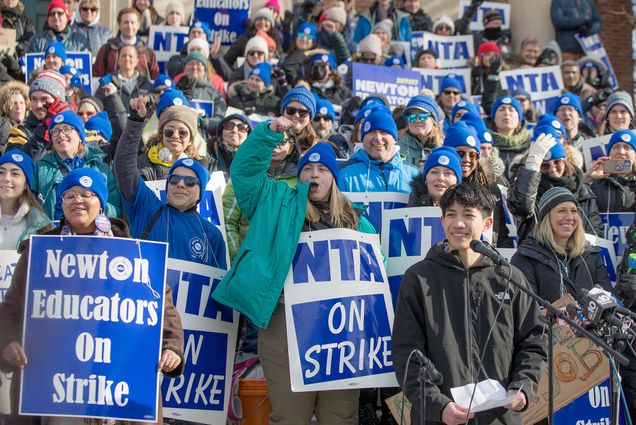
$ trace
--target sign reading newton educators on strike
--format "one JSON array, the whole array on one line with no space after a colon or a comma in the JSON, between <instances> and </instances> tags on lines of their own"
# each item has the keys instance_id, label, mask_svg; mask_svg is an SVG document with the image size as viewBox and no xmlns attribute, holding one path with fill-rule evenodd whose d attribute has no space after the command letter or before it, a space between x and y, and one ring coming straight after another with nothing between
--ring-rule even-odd
<instances>
[{"instance_id":1,"label":"sign reading newton educators on strike","mask_svg":"<svg viewBox=\"0 0 636 425\"><path fill-rule=\"evenodd\" d=\"M483 15L490 10L497 10L502 18L502 29L510 29L511 11L511 5L497 2L483 2L473 16L469 26L470 32L480 31L484 29L483 22ZM464 13L471 3L471 0L460 0L459 5L459 17L463 16Z\"/></svg>"},{"instance_id":2,"label":"sign reading newton educators on strike","mask_svg":"<svg viewBox=\"0 0 636 425\"><path fill-rule=\"evenodd\" d=\"M19 414L25 415L108 418L153 422L157 420L159 375L157 368L161 353L167 244L129 239L86 236L31 236L25 302L23 346L29 360L22 374Z\"/></svg>"},{"instance_id":3,"label":"sign reading newton educators on strike","mask_svg":"<svg viewBox=\"0 0 636 425\"><path fill-rule=\"evenodd\" d=\"M586 56L590 56L600 61L606 67L610 74L610 83L612 88L616 90L619 86L618 81L611 63L599 34L595 34L590 36L585 37L575 33L575 37L584 52Z\"/></svg>"},{"instance_id":4,"label":"sign reading newton educators on strike","mask_svg":"<svg viewBox=\"0 0 636 425\"><path fill-rule=\"evenodd\" d=\"M553 108L564 87L560 66L551 66L549 67L531 67L499 72L500 81L502 88L511 92L518 88L524 89L531 94L533 104L538 116L547 113L552 113Z\"/></svg>"},{"instance_id":5,"label":"sign reading newton educators on strike","mask_svg":"<svg viewBox=\"0 0 636 425\"><path fill-rule=\"evenodd\" d=\"M67 52L67 56L65 64L74 68L78 71L80 80L82 84L82 88L87 95L92 94L91 84L92 76L92 60L90 52ZM44 59L45 57L43 53L27 53L25 56L25 65L26 69L25 76L25 82L27 82L33 71L44 67Z\"/></svg>"},{"instance_id":6,"label":"sign reading newton educators on strike","mask_svg":"<svg viewBox=\"0 0 636 425\"><path fill-rule=\"evenodd\" d=\"M400 208L405 208L408 204L409 195L404 193L396 192L344 192L348 199L357 206L364 208L363 216L369 220L378 234L382 233L383 215L385 211Z\"/></svg>"},{"instance_id":7,"label":"sign reading newton educators on strike","mask_svg":"<svg viewBox=\"0 0 636 425\"><path fill-rule=\"evenodd\" d=\"M225 271L191 262L169 259L166 281L171 286L174 303L180 314L184 331L184 344L185 366L183 375L173 379L164 379L162 383L163 405L163 413L165 417L212 425L225 423L231 396L231 386L234 356L238 327L238 313L214 300L210 295L224 275Z\"/></svg>"},{"instance_id":8,"label":"sign reading newton educators on strike","mask_svg":"<svg viewBox=\"0 0 636 425\"><path fill-rule=\"evenodd\" d=\"M165 68L171 56L179 53L187 41L188 37L188 27L179 27L160 25L151 25L149 31L149 35L148 42L155 54L159 68L161 73L166 73Z\"/></svg>"},{"instance_id":9,"label":"sign reading newton educators on strike","mask_svg":"<svg viewBox=\"0 0 636 425\"><path fill-rule=\"evenodd\" d=\"M475 56L473 35L445 36L436 35L429 32L413 32L411 39L412 54L416 54L423 49L430 49L434 51L438 58L438 62L441 68L458 68L467 67L470 59Z\"/></svg>"},{"instance_id":10,"label":"sign reading newton educators on strike","mask_svg":"<svg viewBox=\"0 0 636 425\"><path fill-rule=\"evenodd\" d=\"M387 387L398 386L391 357L391 333L394 314L377 234L367 234L345 229L338 229L302 233L284 288L291 385L294 392Z\"/></svg>"},{"instance_id":11,"label":"sign reading newton educators on strike","mask_svg":"<svg viewBox=\"0 0 636 425\"><path fill-rule=\"evenodd\" d=\"M394 107L406 105L411 98L419 94L421 85L420 77L418 73L407 69L388 68L384 66L356 63L352 63L353 95L365 98L370 95L381 95L387 98L390 106Z\"/></svg>"},{"instance_id":12,"label":"sign reading newton educators on strike","mask_svg":"<svg viewBox=\"0 0 636 425\"><path fill-rule=\"evenodd\" d=\"M469 68L448 70L438 69L413 68L413 71L416 71L421 75L422 87L430 90L437 95L440 93L440 85L445 77L450 76L457 79L460 84L460 92L467 96L471 96L471 72Z\"/></svg>"},{"instance_id":13,"label":"sign reading newton educators on strike","mask_svg":"<svg viewBox=\"0 0 636 425\"><path fill-rule=\"evenodd\" d=\"M232 45L245 31L244 23L248 20L251 0L195 0L194 5L194 19L199 21L209 23L211 30L211 39L215 39L221 36L222 45L227 46Z\"/></svg>"}]
</instances>

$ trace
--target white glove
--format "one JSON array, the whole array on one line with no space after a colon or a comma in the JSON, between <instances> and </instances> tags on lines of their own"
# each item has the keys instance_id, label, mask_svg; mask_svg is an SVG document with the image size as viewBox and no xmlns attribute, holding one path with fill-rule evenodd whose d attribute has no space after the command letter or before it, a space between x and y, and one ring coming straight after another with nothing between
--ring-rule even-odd
<instances>
[{"instance_id":1,"label":"white glove","mask_svg":"<svg viewBox=\"0 0 636 425\"><path fill-rule=\"evenodd\" d=\"M546 155L552 147L556 145L557 141L551 134L541 134L535 142L531 143L525 163L525 167L529 170L538 172L543 161Z\"/></svg>"}]
</instances>

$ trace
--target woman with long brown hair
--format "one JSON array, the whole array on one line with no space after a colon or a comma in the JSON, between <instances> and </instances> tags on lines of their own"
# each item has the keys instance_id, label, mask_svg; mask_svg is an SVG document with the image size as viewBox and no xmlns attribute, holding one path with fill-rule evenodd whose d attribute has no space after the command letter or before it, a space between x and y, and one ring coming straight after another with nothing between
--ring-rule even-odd
<instances>
[{"instance_id":1,"label":"woman with long brown hair","mask_svg":"<svg viewBox=\"0 0 636 425\"><path fill-rule=\"evenodd\" d=\"M302 85L289 91L282 99L280 109L281 115L289 120L292 124L289 130L295 136L300 152L301 156L317 142L318 138L311 124L316 112L316 102L312 93Z\"/></svg>"}]
</instances>

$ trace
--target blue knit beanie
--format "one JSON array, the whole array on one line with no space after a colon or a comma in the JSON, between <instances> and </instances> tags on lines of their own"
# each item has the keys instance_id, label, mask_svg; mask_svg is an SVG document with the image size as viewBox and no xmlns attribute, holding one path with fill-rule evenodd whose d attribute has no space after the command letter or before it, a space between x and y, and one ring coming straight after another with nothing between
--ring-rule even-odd
<instances>
[{"instance_id":1,"label":"blue knit beanie","mask_svg":"<svg viewBox=\"0 0 636 425\"><path fill-rule=\"evenodd\" d=\"M282 116L285 108L290 102L294 101L298 102L307 108L310 112L310 120L313 120L316 111L316 107L315 98L309 90L303 86L299 86L289 91L283 98L281 102L280 113Z\"/></svg>"},{"instance_id":2,"label":"blue knit beanie","mask_svg":"<svg viewBox=\"0 0 636 425\"><path fill-rule=\"evenodd\" d=\"M331 144L326 142L318 142L300 158L297 169L297 177L299 176L303 168L309 163L320 163L326 166L331 172L336 183L338 183L339 173L339 167L334 150Z\"/></svg>"},{"instance_id":3,"label":"blue knit beanie","mask_svg":"<svg viewBox=\"0 0 636 425\"><path fill-rule=\"evenodd\" d=\"M461 110L465 110L473 113L479 115L479 113L476 106L471 102L466 100L462 100L458 102L457 102L453 108L450 116L451 118L451 122L454 122L454 118L457 112Z\"/></svg>"},{"instance_id":4,"label":"blue knit beanie","mask_svg":"<svg viewBox=\"0 0 636 425\"><path fill-rule=\"evenodd\" d=\"M391 114L390 109L385 106L381 103L377 102L371 102L363 106L361 106L354 120L354 125L361 121L362 119L366 119L375 109L379 109Z\"/></svg>"},{"instance_id":5,"label":"blue knit beanie","mask_svg":"<svg viewBox=\"0 0 636 425\"><path fill-rule=\"evenodd\" d=\"M390 112L387 112L380 108L375 108L366 119L365 122L361 128L361 140L363 140L367 133L379 130L388 133L397 141L398 139L398 132L396 124Z\"/></svg>"},{"instance_id":6,"label":"blue knit beanie","mask_svg":"<svg viewBox=\"0 0 636 425\"><path fill-rule=\"evenodd\" d=\"M88 119L85 123L85 130L97 131L103 136L109 143L113 132L111 123L107 114L105 111L102 111Z\"/></svg>"},{"instance_id":7,"label":"blue knit beanie","mask_svg":"<svg viewBox=\"0 0 636 425\"><path fill-rule=\"evenodd\" d=\"M546 125L553 127L556 131L560 133L562 138L565 134L565 130L563 125L559 119L555 115L551 114L542 114L539 118L536 124L535 128Z\"/></svg>"},{"instance_id":8,"label":"blue knit beanie","mask_svg":"<svg viewBox=\"0 0 636 425\"><path fill-rule=\"evenodd\" d=\"M153 92L155 92L159 87L164 86L168 89L172 89L176 86L172 80L168 75L164 74L159 74L155 81L153 83L151 90Z\"/></svg>"},{"instance_id":9,"label":"blue knit beanie","mask_svg":"<svg viewBox=\"0 0 636 425\"><path fill-rule=\"evenodd\" d=\"M477 132L463 121L459 121L449 126L447 130L443 145L449 147L454 148L462 146L466 146L475 149L480 154L480 144Z\"/></svg>"},{"instance_id":10,"label":"blue knit beanie","mask_svg":"<svg viewBox=\"0 0 636 425\"><path fill-rule=\"evenodd\" d=\"M62 59L63 62L65 62L67 58L67 54L65 45L61 42L51 42L45 47L45 51L44 58L50 54L54 54Z\"/></svg>"},{"instance_id":11,"label":"blue knit beanie","mask_svg":"<svg viewBox=\"0 0 636 425\"><path fill-rule=\"evenodd\" d=\"M51 131L56 125L64 123L69 125L76 129L80 137L82 143L85 143L85 128L84 124L82 120L76 113L71 110L67 110L56 115L52 118L49 124L48 130Z\"/></svg>"},{"instance_id":12,"label":"blue knit beanie","mask_svg":"<svg viewBox=\"0 0 636 425\"><path fill-rule=\"evenodd\" d=\"M68 65L64 65L59 68L59 73L65 76L68 75L72 75L69 82L69 86L78 88L82 88L83 86L80 76L80 74L77 69Z\"/></svg>"},{"instance_id":13,"label":"blue knit beanie","mask_svg":"<svg viewBox=\"0 0 636 425\"><path fill-rule=\"evenodd\" d=\"M463 91L463 89L461 81L457 78L455 74L450 74L443 78L443 79L440 85L439 90L440 93L450 87L455 88L461 92Z\"/></svg>"},{"instance_id":14,"label":"blue knit beanie","mask_svg":"<svg viewBox=\"0 0 636 425\"><path fill-rule=\"evenodd\" d=\"M524 117L523 115L522 108L521 104L515 99L511 96L507 95L499 98L495 101L491 109L491 118L494 122L497 109L503 105L509 105L513 106L516 110L518 114L519 120L522 121Z\"/></svg>"},{"instance_id":15,"label":"blue knit beanie","mask_svg":"<svg viewBox=\"0 0 636 425\"><path fill-rule=\"evenodd\" d=\"M361 103L360 108L362 108L366 107L371 104L376 104L388 107L390 105L389 104L387 100L384 96L380 95L370 95L363 99Z\"/></svg>"},{"instance_id":16,"label":"blue knit beanie","mask_svg":"<svg viewBox=\"0 0 636 425\"><path fill-rule=\"evenodd\" d=\"M485 123L478 114L473 112L469 111L460 118L459 122L465 122L469 126L473 128L477 134L481 144L487 143L493 145L493 138Z\"/></svg>"},{"instance_id":17,"label":"blue knit beanie","mask_svg":"<svg viewBox=\"0 0 636 425\"><path fill-rule=\"evenodd\" d=\"M84 167L80 167L69 172L64 178L60 184L58 190L58 199L69 189L75 186L79 186L93 191L99 199L102 211L106 210L108 195L107 183L105 177L100 173L92 168Z\"/></svg>"},{"instance_id":18,"label":"blue knit beanie","mask_svg":"<svg viewBox=\"0 0 636 425\"><path fill-rule=\"evenodd\" d=\"M553 208L560 204L560 203L569 201L575 203L576 207L580 207L578 202L574 195L566 188L559 186L555 186L544 193L539 200L538 205L538 221L540 222L549 212Z\"/></svg>"},{"instance_id":19,"label":"blue knit beanie","mask_svg":"<svg viewBox=\"0 0 636 425\"><path fill-rule=\"evenodd\" d=\"M318 29L317 29L316 25L311 22L305 22L298 26L297 33L298 34L310 35L315 43L316 41Z\"/></svg>"},{"instance_id":20,"label":"blue knit beanie","mask_svg":"<svg viewBox=\"0 0 636 425\"><path fill-rule=\"evenodd\" d=\"M436 101L432 97L425 95L416 95L410 99L405 108L403 114L404 116L408 115L407 112L413 109L419 110L423 112L427 112L431 113L436 123L440 121L440 113L439 108Z\"/></svg>"},{"instance_id":21,"label":"blue knit beanie","mask_svg":"<svg viewBox=\"0 0 636 425\"><path fill-rule=\"evenodd\" d=\"M316 99L316 110L317 114L324 116L330 117L335 122L335 112L334 108L332 104L329 100L325 99Z\"/></svg>"},{"instance_id":22,"label":"blue knit beanie","mask_svg":"<svg viewBox=\"0 0 636 425\"><path fill-rule=\"evenodd\" d=\"M424 180L430 169L436 166L442 166L448 168L454 172L457 178L457 184L461 183L462 179L461 160L455 149L449 147L443 146L435 149L430 153L426 160L423 171Z\"/></svg>"},{"instance_id":23,"label":"blue knit beanie","mask_svg":"<svg viewBox=\"0 0 636 425\"><path fill-rule=\"evenodd\" d=\"M609 141L606 146L606 154L609 155L609 153L614 144L621 142L629 144L636 152L636 136L632 130L626 129L624 130L620 130L613 133Z\"/></svg>"},{"instance_id":24,"label":"blue knit beanie","mask_svg":"<svg viewBox=\"0 0 636 425\"><path fill-rule=\"evenodd\" d=\"M32 159L21 151L17 149L6 151L4 155L0 156L0 165L7 163L11 163L21 168L25 176L26 182L30 189L33 183L35 170L35 165Z\"/></svg>"},{"instance_id":25,"label":"blue knit beanie","mask_svg":"<svg viewBox=\"0 0 636 425\"><path fill-rule=\"evenodd\" d=\"M199 202L203 199L207 184L210 178L209 172L197 161L193 159L189 158L181 158L174 162L168 173L166 180L166 190L168 190L168 182L175 169L178 167L184 167L189 169L193 171L197 176L200 182L200 193Z\"/></svg>"},{"instance_id":26,"label":"blue knit beanie","mask_svg":"<svg viewBox=\"0 0 636 425\"><path fill-rule=\"evenodd\" d=\"M574 107L578 112L580 117L584 117L584 115L581 104L579 96L569 92L566 92L558 98L557 102L554 106L552 113L556 115L557 112L560 107L565 105Z\"/></svg>"},{"instance_id":27,"label":"blue knit beanie","mask_svg":"<svg viewBox=\"0 0 636 425\"><path fill-rule=\"evenodd\" d=\"M157 117L159 117L164 109L171 106L190 106L189 102L181 91L177 90L167 89L162 94L157 105L156 112Z\"/></svg>"},{"instance_id":28,"label":"blue knit beanie","mask_svg":"<svg viewBox=\"0 0 636 425\"><path fill-rule=\"evenodd\" d=\"M557 129L550 125L543 124L535 127L533 131L533 135L531 139L532 142L536 141L537 138L544 134L548 134L553 136L557 142L561 140L561 135Z\"/></svg>"},{"instance_id":29,"label":"blue knit beanie","mask_svg":"<svg viewBox=\"0 0 636 425\"><path fill-rule=\"evenodd\" d=\"M267 62L261 62L254 67L248 76L255 76L261 79L264 83L267 88L270 84L271 78L271 65Z\"/></svg>"},{"instance_id":30,"label":"blue knit beanie","mask_svg":"<svg viewBox=\"0 0 636 425\"><path fill-rule=\"evenodd\" d=\"M317 61L321 61L330 65L331 70L336 70L337 68L337 64L336 59L333 53L330 52L326 54L317 54L313 56L312 55L311 62L312 64Z\"/></svg>"},{"instance_id":31,"label":"blue knit beanie","mask_svg":"<svg viewBox=\"0 0 636 425\"><path fill-rule=\"evenodd\" d=\"M208 40L209 41L211 37L211 33L209 25L205 22L200 21L196 21L191 24L191 25L188 32L189 34L193 28L200 28L206 35L206 40Z\"/></svg>"},{"instance_id":32,"label":"blue knit beanie","mask_svg":"<svg viewBox=\"0 0 636 425\"><path fill-rule=\"evenodd\" d=\"M552 160L560 159L564 159L567 157L564 145L560 142L557 142L546 154L542 162L546 162Z\"/></svg>"}]
</instances>

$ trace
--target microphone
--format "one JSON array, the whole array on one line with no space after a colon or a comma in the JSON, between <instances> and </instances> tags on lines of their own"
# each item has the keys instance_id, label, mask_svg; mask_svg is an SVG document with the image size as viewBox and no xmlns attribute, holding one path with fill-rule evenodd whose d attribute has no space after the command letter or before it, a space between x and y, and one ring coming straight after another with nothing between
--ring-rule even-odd
<instances>
[{"instance_id":1,"label":"microphone","mask_svg":"<svg viewBox=\"0 0 636 425\"><path fill-rule=\"evenodd\" d=\"M430 360L419 350L415 349L414 353L418 359L421 367L426 367L428 380L434 385L442 385L443 381L443 376L436 368Z\"/></svg>"},{"instance_id":2,"label":"microphone","mask_svg":"<svg viewBox=\"0 0 636 425\"><path fill-rule=\"evenodd\" d=\"M470 243L470 247L473 251L483 255L487 257L492 260L495 264L500 265L507 263L506 259L500 254L490 245L479 240L472 240Z\"/></svg>"},{"instance_id":3,"label":"microphone","mask_svg":"<svg viewBox=\"0 0 636 425\"><path fill-rule=\"evenodd\" d=\"M592 290L582 289L580 291L583 296L582 300L583 308L583 312L587 319L595 325L599 324L601 321L605 321L611 325L615 326L621 329L624 324L621 319L614 315L614 311L618 310L619 306L613 298L612 294L598 287L594 287Z\"/></svg>"}]
</instances>

